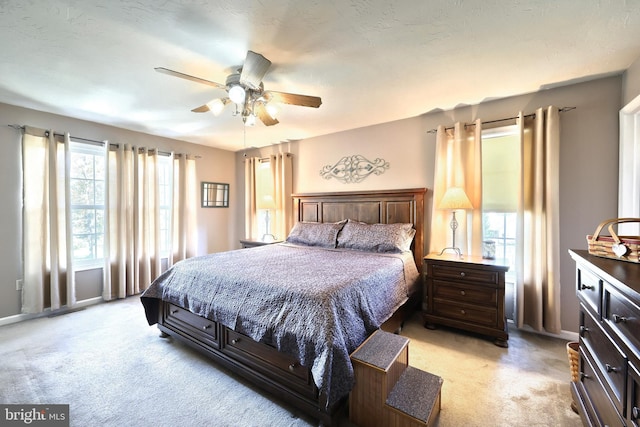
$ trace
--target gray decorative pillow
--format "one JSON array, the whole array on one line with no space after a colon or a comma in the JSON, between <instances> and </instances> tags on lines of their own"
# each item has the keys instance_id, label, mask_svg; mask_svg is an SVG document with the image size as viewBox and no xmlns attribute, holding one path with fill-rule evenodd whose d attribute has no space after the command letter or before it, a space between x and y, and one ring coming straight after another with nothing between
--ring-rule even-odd
<instances>
[{"instance_id":1,"label":"gray decorative pillow","mask_svg":"<svg viewBox=\"0 0 640 427\"><path fill-rule=\"evenodd\" d=\"M337 238L338 234L347 221L345 220L335 223L298 222L293 227L287 238L287 242L309 246L317 246L327 248L335 248L337 243Z\"/></svg>"},{"instance_id":2,"label":"gray decorative pillow","mask_svg":"<svg viewBox=\"0 0 640 427\"><path fill-rule=\"evenodd\" d=\"M338 239L337 248L355 249L364 251L386 253L396 253L410 250L411 244L416 232L412 224L406 223L384 224L368 224L351 220L348 220L338 235Z\"/></svg>"}]
</instances>

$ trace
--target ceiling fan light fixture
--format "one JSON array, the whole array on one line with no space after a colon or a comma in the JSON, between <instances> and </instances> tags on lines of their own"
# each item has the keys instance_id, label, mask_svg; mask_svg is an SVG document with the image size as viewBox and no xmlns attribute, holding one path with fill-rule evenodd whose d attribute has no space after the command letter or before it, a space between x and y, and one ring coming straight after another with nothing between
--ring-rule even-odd
<instances>
[{"instance_id":1,"label":"ceiling fan light fixture","mask_svg":"<svg viewBox=\"0 0 640 427\"><path fill-rule=\"evenodd\" d=\"M246 95L245 91L243 87L239 85L234 85L229 89L228 93L231 100L233 102L237 104L243 104L245 100L245 95Z\"/></svg>"},{"instance_id":2,"label":"ceiling fan light fixture","mask_svg":"<svg viewBox=\"0 0 640 427\"><path fill-rule=\"evenodd\" d=\"M209 108L209 109L214 116L219 116L225 107L226 103L221 99L215 99L206 104Z\"/></svg>"},{"instance_id":3,"label":"ceiling fan light fixture","mask_svg":"<svg viewBox=\"0 0 640 427\"><path fill-rule=\"evenodd\" d=\"M267 104L265 107L266 110L270 117L275 120L278 114L279 110L275 105L271 104Z\"/></svg>"}]
</instances>

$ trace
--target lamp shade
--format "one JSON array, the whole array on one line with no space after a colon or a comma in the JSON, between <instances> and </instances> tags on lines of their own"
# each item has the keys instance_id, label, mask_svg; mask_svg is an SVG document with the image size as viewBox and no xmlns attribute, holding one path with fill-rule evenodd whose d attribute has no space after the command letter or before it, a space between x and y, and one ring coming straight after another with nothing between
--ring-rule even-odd
<instances>
[{"instance_id":1,"label":"lamp shade","mask_svg":"<svg viewBox=\"0 0 640 427\"><path fill-rule=\"evenodd\" d=\"M449 187L442 198L438 206L439 209L447 209L451 210L460 209L474 209L469 199L463 189L459 187Z\"/></svg>"},{"instance_id":2,"label":"lamp shade","mask_svg":"<svg viewBox=\"0 0 640 427\"><path fill-rule=\"evenodd\" d=\"M275 209L275 203L274 198L270 195L268 193L257 199L257 209Z\"/></svg>"}]
</instances>

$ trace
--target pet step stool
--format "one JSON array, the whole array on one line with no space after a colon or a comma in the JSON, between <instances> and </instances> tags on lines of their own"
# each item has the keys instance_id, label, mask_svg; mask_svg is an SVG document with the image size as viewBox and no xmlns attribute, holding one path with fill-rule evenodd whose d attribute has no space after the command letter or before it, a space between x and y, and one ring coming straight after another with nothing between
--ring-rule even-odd
<instances>
[{"instance_id":1,"label":"pet step stool","mask_svg":"<svg viewBox=\"0 0 640 427\"><path fill-rule=\"evenodd\" d=\"M378 330L351 354L351 359L354 367L355 383L349 398L349 417L351 422L361 427L383 426L406 427L432 426L439 412L442 378L408 365L408 346L409 340L405 337Z\"/></svg>"}]
</instances>

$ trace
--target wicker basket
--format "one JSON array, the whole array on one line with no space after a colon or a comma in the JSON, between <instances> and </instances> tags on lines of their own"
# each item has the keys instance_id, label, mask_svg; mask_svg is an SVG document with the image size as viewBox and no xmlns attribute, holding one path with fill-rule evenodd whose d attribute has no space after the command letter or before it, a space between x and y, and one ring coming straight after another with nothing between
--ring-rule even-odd
<instances>
[{"instance_id":1,"label":"wicker basket","mask_svg":"<svg viewBox=\"0 0 640 427\"><path fill-rule=\"evenodd\" d=\"M613 226L619 223L640 222L640 218L617 218L604 221L599 224L594 234L587 236L588 250L590 254L602 257L638 263L640 263L640 236L619 236L613 231ZM610 236L600 236L600 233L607 224Z\"/></svg>"},{"instance_id":2,"label":"wicker basket","mask_svg":"<svg viewBox=\"0 0 640 427\"><path fill-rule=\"evenodd\" d=\"M573 382L579 381L579 342L569 342L566 346L568 356L570 364L571 378Z\"/></svg>"}]
</instances>

